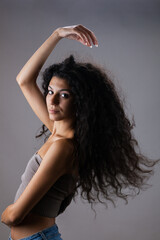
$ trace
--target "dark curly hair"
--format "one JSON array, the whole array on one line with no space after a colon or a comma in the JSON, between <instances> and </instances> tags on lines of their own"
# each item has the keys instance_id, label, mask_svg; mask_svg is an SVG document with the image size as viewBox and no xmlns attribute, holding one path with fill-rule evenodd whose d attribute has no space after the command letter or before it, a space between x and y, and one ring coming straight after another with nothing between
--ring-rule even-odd
<instances>
[{"instance_id":1,"label":"dark curly hair","mask_svg":"<svg viewBox=\"0 0 160 240\"><path fill-rule=\"evenodd\" d=\"M108 201L102 202L101 196L106 200L110 200L115 206L115 197L119 197L127 201L128 196L138 194L140 190L147 186L146 181L153 172L153 166L160 160L153 160L143 155L140 151L138 143L131 131L135 125L134 116L131 123L124 111L124 103L118 95L115 85L103 68L95 64L81 62L75 61L75 56L71 55L60 63L57 63L50 66L42 73L43 79L42 84L43 94L46 98L49 83L52 77L55 76L65 79L69 85L73 94L76 114L74 141L75 145L75 165L78 161L79 169L79 177L73 198L75 202L75 197L78 193L78 188L81 189L81 197L91 203L91 208L93 203L98 203L96 200L107 205ZM49 130L43 124L41 134L35 137L40 137Z\"/></svg>"}]
</instances>

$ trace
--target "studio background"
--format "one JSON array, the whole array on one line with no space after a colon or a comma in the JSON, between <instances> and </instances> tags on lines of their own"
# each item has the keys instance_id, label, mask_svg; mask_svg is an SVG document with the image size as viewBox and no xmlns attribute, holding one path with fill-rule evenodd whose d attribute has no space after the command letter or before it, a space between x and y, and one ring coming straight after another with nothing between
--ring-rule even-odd
<instances>
[{"instance_id":1,"label":"studio background","mask_svg":"<svg viewBox=\"0 0 160 240\"><path fill-rule=\"evenodd\" d=\"M117 87L125 98L126 104L126 111L130 118L134 115L136 125L134 133L143 153L154 159L160 157L160 93L160 84L160 1L152 0L97 0L77 1L71 0L67 1L49 0L5 0L1 0L0 5L0 121L0 184L1 188L0 207L0 213L13 202L15 194L20 183L20 178L25 169L27 162L43 143L43 138L38 140L34 137L39 131L42 124L28 104L16 81L17 74L32 55L57 27L79 24L82 24L94 32L99 42L99 47L91 49L73 40L62 39L51 54L43 67L42 71L49 65L62 60L72 53L84 60L92 60L109 70ZM154 176L148 182L153 185L146 191L134 198L130 198L127 206L122 200L118 200L116 209L109 203L107 210L104 205L99 204L94 207L97 213L96 220L89 204L77 197L76 203L72 202L65 212L57 217L56 222L64 240L80 239L105 240L159 240L160 234L159 224L160 220L160 192L159 185L160 177L159 173L160 167L157 165ZM10 229L5 225L0 223L0 239L8 239ZM39 85L41 79L40 75L37 80Z\"/></svg>"}]
</instances>

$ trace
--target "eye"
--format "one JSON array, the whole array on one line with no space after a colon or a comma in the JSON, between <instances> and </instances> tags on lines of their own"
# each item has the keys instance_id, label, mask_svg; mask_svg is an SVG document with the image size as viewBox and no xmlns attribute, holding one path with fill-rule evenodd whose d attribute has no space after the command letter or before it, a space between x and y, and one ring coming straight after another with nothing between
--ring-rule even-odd
<instances>
[{"instance_id":1,"label":"eye","mask_svg":"<svg viewBox=\"0 0 160 240\"><path fill-rule=\"evenodd\" d=\"M50 96L53 92L53 91L48 89L48 93Z\"/></svg>"},{"instance_id":2,"label":"eye","mask_svg":"<svg viewBox=\"0 0 160 240\"><path fill-rule=\"evenodd\" d=\"M61 93L62 98L69 98L69 94L67 93ZM48 94L51 95L55 93L53 91L48 89Z\"/></svg>"},{"instance_id":3,"label":"eye","mask_svg":"<svg viewBox=\"0 0 160 240\"><path fill-rule=\"evenodd\" d=\"M60 95L64 98L69 98L69 94L65 93L63 93Z\"/></svg>"}]
</instances>

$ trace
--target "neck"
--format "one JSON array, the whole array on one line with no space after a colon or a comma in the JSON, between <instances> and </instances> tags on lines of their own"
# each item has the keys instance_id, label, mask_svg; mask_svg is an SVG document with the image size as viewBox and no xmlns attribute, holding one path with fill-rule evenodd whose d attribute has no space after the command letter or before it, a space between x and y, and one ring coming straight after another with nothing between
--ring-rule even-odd
<instances>
[{"instance_id":1,"label":"neck","mask_svg":"<svg viewBox=\"0 0 160 240\"><path fill-rule=\"evenodd\" d=\"M52 136L58 136L68 138L73 138L74 134L74 132L73 123L71 122L65 121L67 122L61 121L55 121L53 125Z\"/></svg>"}]
</instances>

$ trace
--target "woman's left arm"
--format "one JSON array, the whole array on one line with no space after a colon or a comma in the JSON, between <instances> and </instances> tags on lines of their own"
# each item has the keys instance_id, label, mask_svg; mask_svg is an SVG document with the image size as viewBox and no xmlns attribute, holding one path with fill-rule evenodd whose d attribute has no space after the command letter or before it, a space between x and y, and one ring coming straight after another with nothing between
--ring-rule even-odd
<instances>
[{"instance_id":1,"label":"woman's left arm","mask_svg":"<svg viewBox=\"0 0 160 240\"><path fill-rule=\"evenodd\" d=\"M44 157L38 169L23 192L14 204L9 205L2 214L1 219L2 222L9 226L13 226L17 225L23 221L23 220L28 214L31 210L39 201L45 194L49 189L58 179L60 177L68 172L69 172L71 162L70 160L72 155L73 147L67 140L63 139L59 139L52 144L47 152Z\"/></svg>"}]
</instances>

